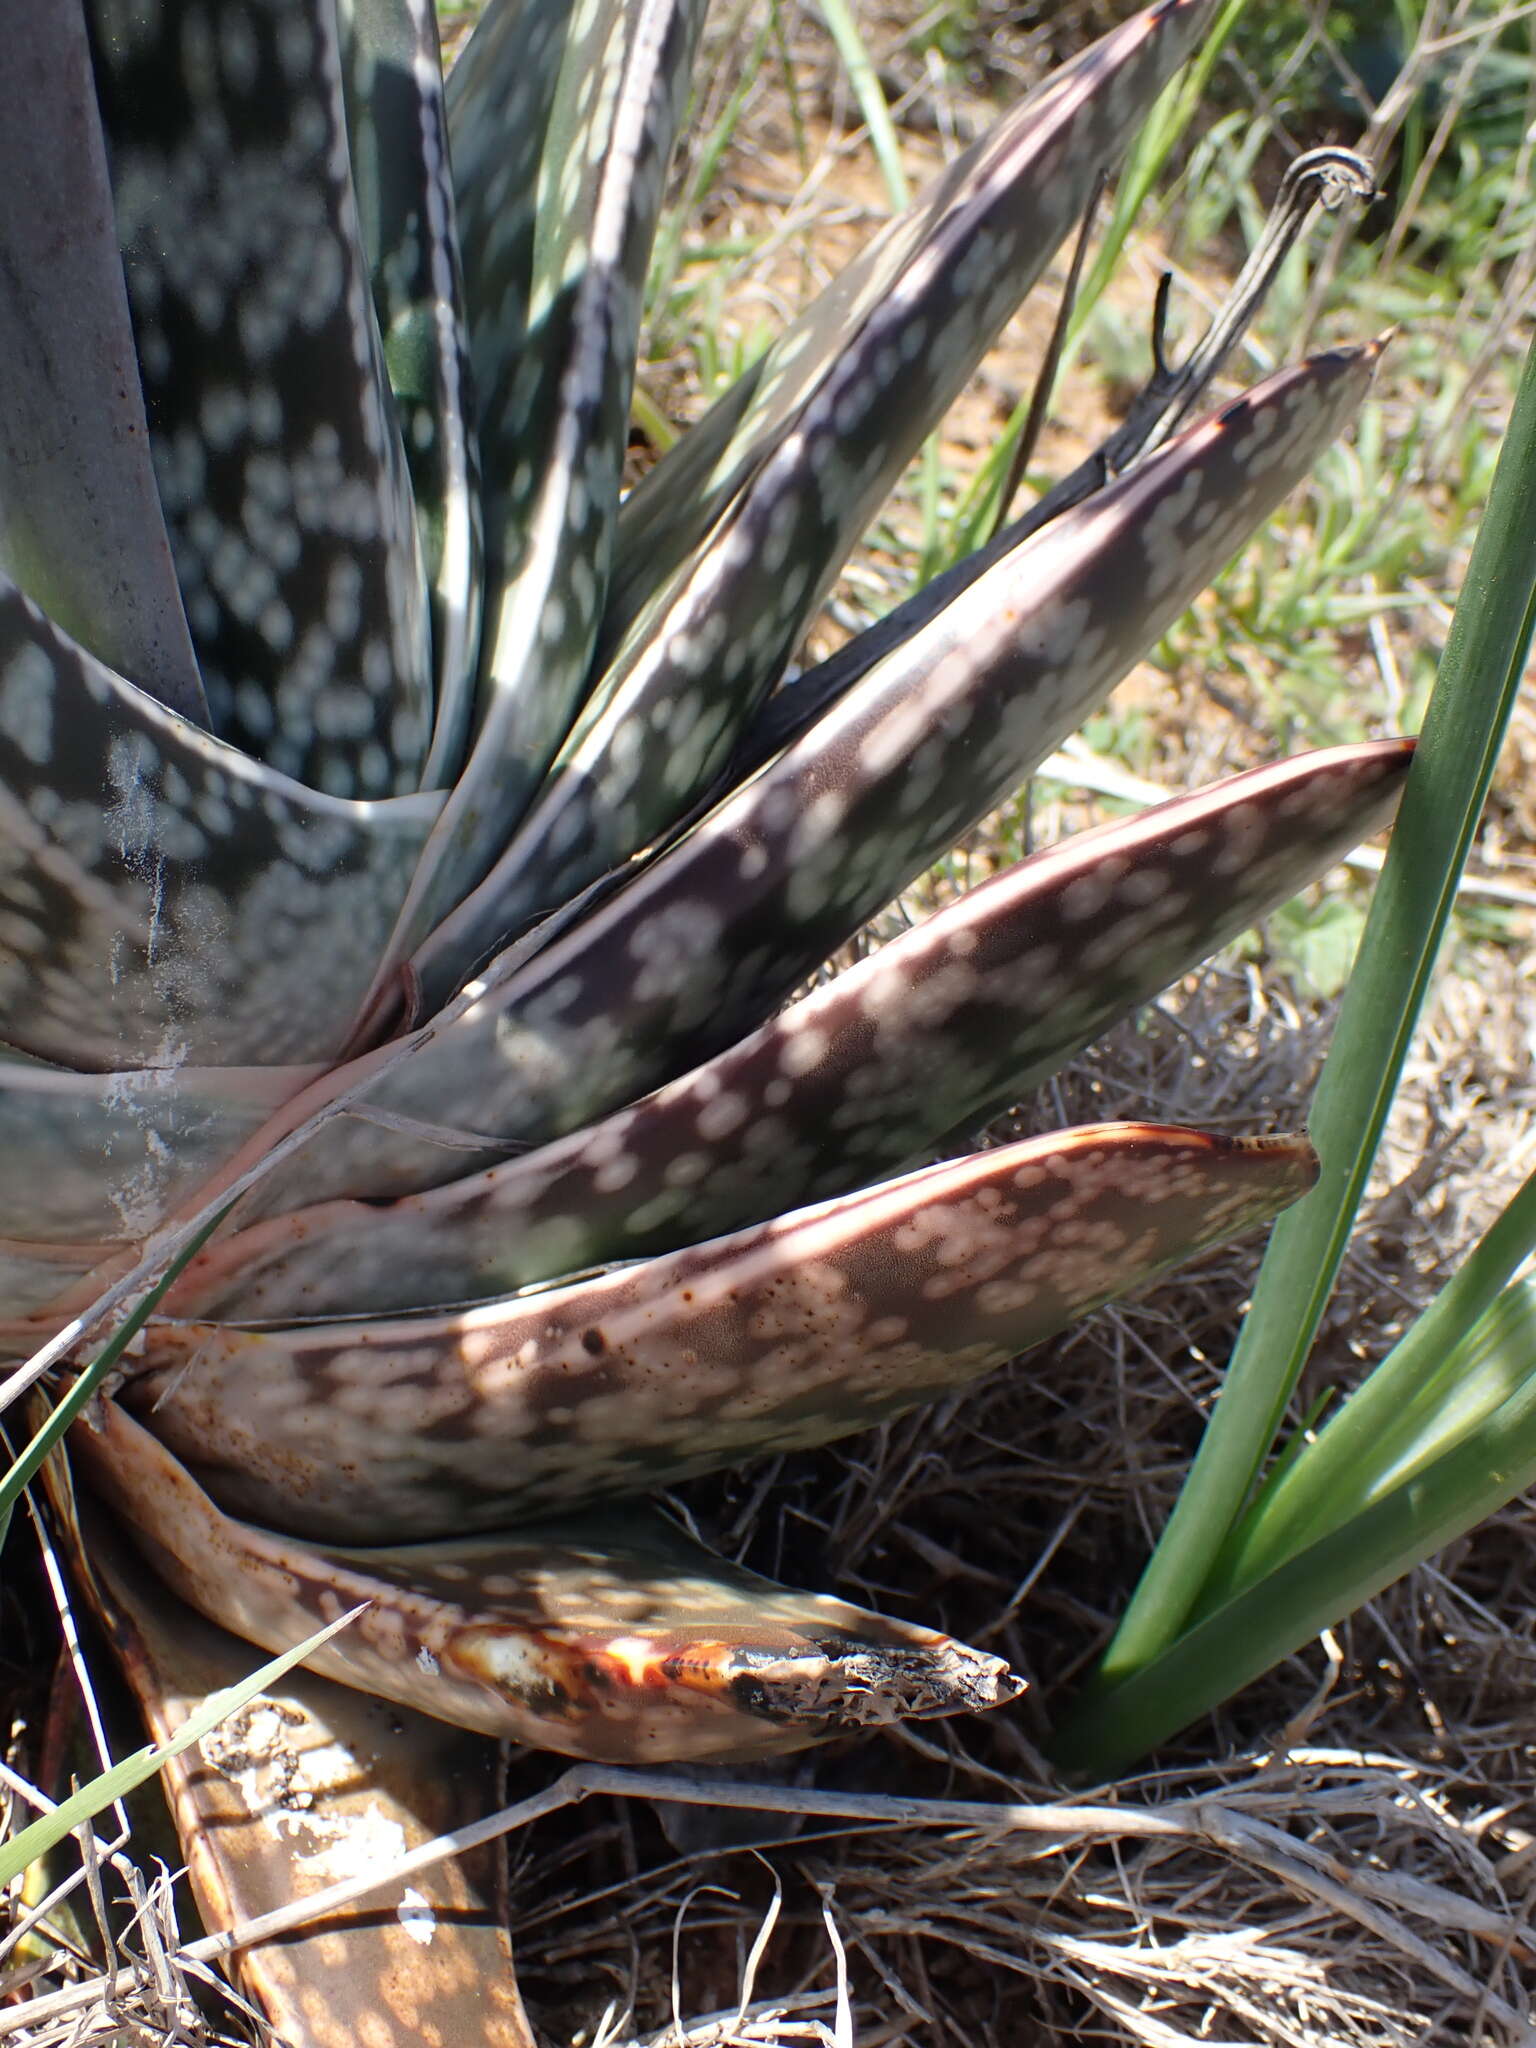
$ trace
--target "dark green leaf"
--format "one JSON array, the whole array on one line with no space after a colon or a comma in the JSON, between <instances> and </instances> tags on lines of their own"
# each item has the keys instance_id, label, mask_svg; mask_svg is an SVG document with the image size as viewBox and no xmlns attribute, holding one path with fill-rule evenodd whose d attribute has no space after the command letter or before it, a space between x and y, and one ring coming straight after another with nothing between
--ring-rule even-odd
<instances>
[{"instance_id":1,"label":"dark green leaf","mask_svg":"<svg viewBox=\"0 0 1536 2048\"><path fill-rule=\"evenodd\" d=\"M388 1204L335 1202L258 1224L206 1253L171 1298L172 1314L249 1320L367 1312L473 1300L598 1264L672 1249L860 1184L916 1158L952 1130L1007 1105L1117 1020L1268 912L1388 819L1411 754L1411 741L1387 741L1300 757L1079 835L995 878L842 974L690 1074L588 1129L466 1179Z\"/></svg>"},{"instance_id":2,"label":"dark green leaf","mask_svg":"<svg viewBox=\"0 0 1536 2048\"><path fill-rule=\"evenodd\" d=\"M146 9L134 0L87 0L120 239L159 487L215 730L282 772L337 797L377 798L417 787L433 724L427 610L412 496L371 301L348 160L334 0L277 0L239 11L209 0Z\"/></svg>"},{"instance_id":3,"label":"dark green leaf","mask_svg":"<svg viewBox=\"0 0 1536 2048\"><path fill-rule=\"evenodd\" d=\"M49 0L49 5L14 7L5 14L6 112L0 127L0 476L0 568L87 648L168 706L205 725L208 717L153 474L81 0Z\"/></svg>"},{"instance_id":4,"label":"dark green leaf","mask_svg":"<svg viewBox=\"0 0 1536 2048\"><path fill-rule=\"evenodd\" d=\"M430 590L436 709L430 756L421 777L428 788L448 781L459 767L470 723L483 591L483 561L477 443L471 415L468 344L436 14L432 0L344 0L340 10L344 83L354 185L384 357L411 477Z\"/></svg>"}]
</instances>

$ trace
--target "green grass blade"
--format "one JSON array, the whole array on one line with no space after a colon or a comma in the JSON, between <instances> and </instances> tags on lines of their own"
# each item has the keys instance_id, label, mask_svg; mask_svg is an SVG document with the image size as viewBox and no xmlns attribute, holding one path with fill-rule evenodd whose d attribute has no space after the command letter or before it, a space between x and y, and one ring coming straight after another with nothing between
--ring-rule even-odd
<instances>
[{"instance_id":1,"label":"green grass blade","mask_svg":"<svg viewBox=\"0 0 1536 2048\"><path fill-rule=\"evenodd\" d=\"M290 1671L364 1611L358 1606L312 1635L305 1642L262 1665L237 1686L210 1695L170 1741L160 1746L146 1746L102 1773L0 1847L0 1888L79 1827L154 1776L165 1763L187 1750L238 1709Z\"/></svg>"},{"instance_id":2,"label":"green grass blade","mask_svg":"<svg viewBox=\"0 0 1536 2048\"><path fill-rule=\"evenodd\" d=\"M1228 0L1184 72L1166 85L1125 162L1101 241L1082 283L1076 288L1054 379L1058 384L1076 359L1088 324L1124 257L1125 247L1172 154L1201 105L1214 67L1249 0ZM969 488L952 524L949 560L958 560L979 545L1005 514L1010 495L1005 487L1033 400L1027 395L1013 410L998 441Z\"/></svg>"},{"instance_id":3,"label":"green grass blade","mask_svg":"<svg viewBox=\"0 0 1536 2048\"><path fill-rule=\"evenodd\" d=\"M1458 1370L1473 1372L1494 1365L1516 1390L1450 1451L1200 1620L1165 1651L1137 1668L1114 1688L1075 1704L1051 1751L1058 1767L1072 1776L1108 1776L1240 1689L1536 1482L1536 1284L1521 1281L1505 1291L1455 1354Z\"/></svg>"},{"instance_id":4,"label":"green grass blade","mask_svg":"<svg viewBox=\"0 0 1536 2048\"><path fill-rule=\"evenodd\" d=\"M740 74L720 116L696 150L694 166L683 195L666 210L657 231L646 284L647 317L654 323L667 305L684 262L685 239L689 228L697 225L759 77L766 50L776 24L770 12L762 18L750 48L740 66ZM663 454L679 438L677 430L665 423L663 439L650 432L653 445ZM734 43L745 27L748 10L744 4L738 11L730 37ZM639 419L644 393L638 380L632 399L632 416ZM649 433L652 423L642 420ZM743 252L754 245L743 243Z\"/></svg>"},{"instance_id":5,"label":"green grass blade","mask_svg":"<svg viewBox=\"0 0 1536 2048\"><path fill-rule=\"evenodd\" d=\"M844 0L821 0L821 13L841 59L864 121L884 180L891 210L899 213L909 205L910 193L902 163L901 150L877 71L860 36L852 10Z\"/></svg>"},{"instance_id":6,"label":"green grass blade","mask_svg":"<svg viewBox=\"0 0 1536 2048\"><path fill-rule=\"evenodd\" d=\"M1277 1567L1284 1557L1342 1520L1453 1443L1512 1391L1501 1377L1469 1378L1459 1348L1536 1246L1536 1177L1533 1173L1433 1303L1310 1445L1298 1442L1299 1454L1274 1471L1220 1560L1200 1606L1202 1612Z\"/></svg>"},{"instance_id":7,"label":"green grass blade","mask_svg":"<svg viewBox=\"0 0 1536 2048\"><path fill-rule=\"evenodd\" d=\"M1536 352L1527 361L1390 849L1314 1104L1310 1127L1324 1164L1320 1186L1274 1233L1224 1388L1179 1501L1094 1683L1100 1693L1127 1679L1175 1638L1197 1599L1214 1557L1241 1512L1274 1436L1320 1321L1374 1158L1518 690L1536 619L1536 558L1529 541L1536 524Z\"/></svg>"},{"instance_id":8,"label":"green grass blade","mask_svg":"<svg viewBox=\"0 0 1536 2048\"><path fill-rule=\"evenodd\" d=\"M1063 364L1070 364L1087 324L1119 266L1131 232L1174 151L1203 102L1213 70L1247 6L1249 0L1227 0L1186 70L1165 88L1126 163L1101 245L1074 305Z\"/></svg>"},{"instance_id":9,"label":"green grass blade","mask_svg":"<svg viewBox=\"0 0 1536 2048\"><path fill-rule=\"evenodd\" d=\"M0 1544L4 1541L16 1502L48 1456L94 1396L133 1339L179 1275L213 1235L229 1211L225 1207L191 1239L157 1283L139 1301L87 1369L81 1373L0 1480Z\"/></svg>"}]
</instances>

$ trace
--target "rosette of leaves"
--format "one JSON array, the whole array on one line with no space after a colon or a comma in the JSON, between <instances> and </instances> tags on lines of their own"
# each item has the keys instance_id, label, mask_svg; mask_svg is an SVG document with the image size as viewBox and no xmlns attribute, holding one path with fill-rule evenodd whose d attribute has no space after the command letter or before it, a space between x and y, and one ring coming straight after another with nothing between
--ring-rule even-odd
<instances>
[{"instance_id":1,"label":"rosette of leaves","mask_svg":"<svg viewBox=\"0 0 1536 2048\"><path fill-rule=\"evenodd\" d=\"M1139 658L1342 427L1370 380L1374 349L1341 349L1277 374L1034 531L1010 531L819 668L789 680L793 655L859 534L1211 20L1209 0L1160 0L1040 87L888 227L626 498L619 489L649 247L686 98L703 0L493 0L445 87L428 0L2 0L14 85L0 144L0 822L0 1316L16 1359L151 1260L168 1232L240 1201L159 1303L127 1372L74 1430L82 1568L158 1734L248 1656L225 1633L284 1650L364 1602L265 1726L168 1773L192 1874L211 1921L261 1909L362 1810L417 1837L480 1782L441 1723L602 1760L752 1758L901 1717L998 1705L1019 1689L1000 1662L917 1625L760 1580L712 1555L643 1497L669 1481L778 1448L821 1443L955 1387L1204 1246L1257 1225L1310 1185L1307 1144L1122 1123L969 1153L956 1139L1329 864L1391 811L1408 753L1392 740L1281 762L1036 855L794 1002L805 978L1017 786ZM501 1945L465 1866L440 1880L457 1932L436 1949L376 1919L316 2003L307 1943L250 1951L244 1972L289 2040L414 2038L407 2009L423 1983L455 2041L523 2039ZM287 1847L262 1830L251 1768L294 1794ZM371 1801L317 1771L350 1754Z\"/></svg>"}]
</instances>

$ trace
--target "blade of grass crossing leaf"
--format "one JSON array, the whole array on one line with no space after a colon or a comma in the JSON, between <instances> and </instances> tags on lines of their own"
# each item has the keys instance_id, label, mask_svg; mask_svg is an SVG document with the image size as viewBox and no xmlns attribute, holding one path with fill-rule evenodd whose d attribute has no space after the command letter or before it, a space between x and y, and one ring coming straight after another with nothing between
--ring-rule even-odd
<instances>
[{"instance_id":1,"label":"blade of grass crossing leaf","mask_svg":"<svg viewBox=\"0 0 1536 2048\"><path fill-rule=\"evenodd\" d=\"M944 566L942 523L945 471L942 435L934 434L924 443L920 458L918 491L922 523L922 547L915 581L921 588Z\"/></svg>"},{"instance_id":2,"label":"blade of grass crossing leaf","mask_svg":"<svg viewBox=\"0 0 1536 2048\"><path fill-rule=\"evenodd\" d=\"M768 14L772 29L776 62L792 135L794 156L802 179L809 175L811 167L811 151L801 93L786 31L782 0L769 0Z\"/></svg>"},{"instance_id":3,"label":"blade of grass crossing leaf","mask_svg":"<svg viewBox=\"0 0 1536 2048\"><path fill-rule=\"evenodd\" d=\"M194 1235L157 1283L143 1296L90 1365L70 1387L0 1481L0 1544L4 1541L15 1504L50 1453L91 1400L128 1345L193 1257L203 1248L228 1213L227 1206Z\"/></svg>"},{"instance_id":4,"label":"blade of grass crossing leaf","mask_svg":"<svg viewBox=\"0 0 1536 2048\"><path fill-rule=\"evenodd\" d=\"M1314 1104L1311 1129L1324 1163L1320 1186L1274 1233L1224 1388L1183 1491L1095 1682L1100 1688L1115 1685L1175 1638L1249 1493L1280 1422L1328 1298L1373 1161L1518 691L1536 617L1536 390L1535 346L1527 361L1390 848Z\"/></svg>"},{"instance_id":5,"label":"blade of grass crossing leaf","mask_svg":"<svg viewBox=\"0 0 1536 2048\"><path fill-rule=\"evenodd\" d=\"M879 79L846 0L821 0L821 13L836 46L863 118L885 183L891 211L898 214L909 205L910 195L901 159L900 146Z\"/></svg>"},{"instance_id":6,"label":"blade of grass crossing leaf","mask_svg":"<svg viewBox=\"0 0 1536 2048\"><path fill-rule=\"evenodd\" d=\"M258 1694L281 1679L365 1611L359 1605L321 1629L303 1643L262 1665L238 1686L210 1695L168 1743L139 1750L84 1786L36 1822L21 1830L0 1848L0 1888L76 1829L153 1777L166 1762L185 1751Z\"/></svg>"},{"instance_id":7,"label":"blade of grass crossing leaf","mask_svg":"<svg viewBox=\"0 0 1536 2048\"><path fill-rule=\"evenodd\" d=\"M1088 251L1108 176L1101 171L1086 206L1048 343L1017 426L1005 436L1006 470L991 490L979 520L972 525L976 546L987 545L996 538L1028 473L1055 394L1062 357ZM998 457L992 457L989 472L996 478Z\"/></svg>"},{"instance_id":8,"label":"blade of grass crossing leaf","mask_svg":"<svg viewBox=\"0 0 1536 2048\"><path fill-rule=\"evenodd\" d=\"M1536 1284L1526 1281L1508 1288L1455 1353L1458 1370L1472 1372L1497 1359L1504 1377L1517 1389L1454 1448L1200 1620L1172 1645L1108 1690L1076 1703L1050 1749L1058 1768L1075 1776L1107 1777L1227 1698L1536 1483Z\"/></svg>"}]
</instances>

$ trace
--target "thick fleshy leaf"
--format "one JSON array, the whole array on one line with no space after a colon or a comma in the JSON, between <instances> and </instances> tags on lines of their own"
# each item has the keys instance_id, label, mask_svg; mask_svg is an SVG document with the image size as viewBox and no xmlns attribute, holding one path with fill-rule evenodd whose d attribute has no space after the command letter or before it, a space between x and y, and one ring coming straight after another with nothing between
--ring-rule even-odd
<instances>
[{"instance_id":1,"label":"thick fleshy leaf","mask_svg":"<svg viewBox=\"0 0 1536 2048\"><path fill-rule=\"evenodd\" d=\"M252 1320L369 1312L483 1298L601 1263L672 1249L871 1180L1035 1085L1086 1043L1329 868L1352 845L1387 821L1412 754L1412 741L1386 741L1329 750L1237 776L1210 789L1082 834L999 875L845 972L694 1072L586 1130L450 1185L383 1205L339 1202L259 1223L203 1253L167 1301L171 1315Z\"/></svg>"},{"instance_id":2,"label":"thick fleshy leaf","mask_svg":"<svg viewBox=\"0 0 1536 2048\"><path fill-rule=\"evenodd\" d=\"M0 1038L24 1050L78 1068L307 1062L334 1055L369 979L442 799L427 792L366 806L332 798L301 786L184 720L86 653L0 577L0 906L5 944L0 959Z\"/></svg>"},{"instance_id":3,"label":"thick fleshy leaf","mask_svg":"<svg viewBox=\"0 0 1536 2048\"><path fill-rule=\"evenodd\" d=\"M456 784L412 890L391 957L401 961L483 876L525 808L582 701L604 595L626 435L645 271L703 9L702 0L595 0L573 17L539 171L539 229L532 252L526 341L517 360L487 359L499 336L475 328L474 351L490 562L480 714L470 759Z\"/></svg>"},{"instance_id":4,"label":"thick fleshy leaf","mask_svg":"<svg viewBox=\"0 0 1536 2048\"><path fill-rule=\"evenodd\" d=\"M604 617L603 644L612 652L646 603L695 549L773 451L891 294L938 281L910 275L914 261L958 197L982 192L1047 112L1060 89L1081 100L1084 66L1096 77L1120 68L1121 90L1140 90L1140 64L1148 56L1172 72L1211 13L1205 0L1160 0L1052 76L960 158L914 205L873 239L775 341L763 357L640 481L621 511L611 589ZM1105 123L1104 142L1123 132L1116 108L1102 101L1086 118ZM958 315L967 329L975 314L966 307ZM1023 194L1024 207L1038 203Z\"/></svg>"},{"instance_id":5,"label":"thick fleshy leaf","mask_svg":"<svg viewBox=\"0 0 1536 2048\"><path fill-rule=\"evenodd\" d=\"M409 479L384 367L349 169L335 0L277 0L236 12L214 0L145 9L134 0L87 0L119 231L159 487L215 730L279 770L334 796L376 798L417 787L433 723L427 608Z\"/></svg>"},{"instance_id":6,"label":"thick fleshy leaf","mask_svg":"<svg viewBox=\"0 0 1536 2048\"><path fill-rule=\"evenodd\" d=\"M411 1711L301 1671L251 1701L163 1771L162 1778L205 1929L219 1932L389 1862L438 1835L480 1819L497 1803L495 1753L483 1740ZM516 1987L508 1937L497 1917L492 1859L484 1854L441 1862L289 1937L236 1952L235 1981L261 2007L286 2048L418 2048L427 2025L455 2048L535 2048ZM210 1694L244 1680L254 1662L251 1647L188 1610L123 1552L122 1537L97 1513L86 1524L98 1608L155 1741L169 1741Z\"/></svg>"},{"instance_id":7,"label":"thick fleshy leaf","mask_svg":"<svg viewBox=\"0 0 1536 2048\"><path fill-rule=\"evenodd\" d=\"M506 1535L393 1550L318 1550L228 1519L158 1443L109 1402L74 1430L71 1447L167 1582L195 1607L256 1643L296 1645L315 1631L315 1617L369 1602L369 1611L309 1660L312 1670L464 1727L595 1761L739 1760L790 1752L862 1727L985 1708L1015 1697L1022 1688L999 1659L830 1597L790 1592L714 1556L653 1510L633 1506L620 1517L578 1516Z\"/></svg>"},{"instance_id":8,"label":"thick fleshy leaf","mask_svg":"<svg viewBox=\"0 0 1536 2048\"><path fill-rule=\"evenodd\" d=\"M444 1315L371 1322L349 1318L289 1328L152 1323L131 1400L230 1510L311 1535L356 1542L385 1529L400 1537L463 1531L669 1482L772 1450L825 1443L967 1383L1102 1303L1269 1217L1312 1185L1317 1162L1304 1139L1227 1139L1173 1127L1124 1123L1060 1132L933 1167L689 1249L570 1284Z\"/></svg>"},{"instance_id":9,"label":"thick fleshy leaf","mask_svg":"<svg viewBox=\"0 0 1536 2048\"><path fill-rule=\"evenodd\" d=\"M76 1288L83 1276L94 1272L104 1261L111 1258L116 1248L106 1244L57 1244L0 1238L0 1356L9 1355L10 1348L25 1349L6 1333Z\"/></svg>"},{"instance_id":10,"label":"thick fleshy leaf","mask_svg":"<svg viewBox=\"0 0 1536 2048\"><path fill-rule=\"evenodd\" d=\"M205 1181L276 1109L315 1078L316 1068L154 1068L119 1073L77 1074L4 1050L0 1056L0 1238L65 1247L135 1242L160 1222L175 1203Z\"/></svg>"},{"instance_id":11,"label":"thick fleshy leaf","mask_svg":"<svg viewBox=\"0 0 1536 2048\"><path fill-rule=\"evenodd\" d=\"M1376 346L1332 351L1277 376L1175 439L1092 500L1040 531L965 589L951 606L882 661L787 750L645 868L525 964L485 975L483 993L416 1055L368 1088L368 1103L436 1125L537 1143L586 1123L696 1064L762 1021L805 975L1011 791L1106 694L1308 467L1361 399L1380 350ZM331 1127L267 1185L263 1214L325 1196L405 1193L463 1175L465 1155L361 1124ZM320 1085L317 1096L367 1074L361 1064Z\"/></svg>"},{"instance_id":12,"label":"thick fleshy leaf","mask_svg":"<svg viewBox=\"0 0 1536 2048\"><path fill-rule=\"evenodd\" d=\"M571 25L571 10L565 0L490 0L448 76L445 90L460 255L476 379L498 386L511 377L528 344L528 324L539 197L539 169ZM488 571L499 579L504 575L503 536L498 512L487 535ZM497 477L492 487L499 493L510 479Z\"/></svg>"},{"instance_id":13,"label":"thick fleshy leaf","mask_svg":"<svg viewBox=\"0 0 1536 2048\"><path fill-rule=\"evenodd\" d=\"M1171 0L1104 38L978 143L897 233L855 308L834 292L835 325L787 340L788 363L762 381L740 431L751 440L728 457L736 483L707 537L640 611L566 742L533 808L486 880L418 952L413 964L429 1009L535 912L551 907L674 824L717 777L743 725L773 685L853 544L1081 210L1100 171L1118 157L1208 16L1207 0ZM665 487L652 481L646 502L664 502Z\"/></svg>"},{"instance_id":14,"label":"thick fleshy leaf","mask_svg":"<svg viewBox=\"0 0 1536 2048\"><path fill-rule=\"evenodd\" d=\"M431 0L340 0L343 78L355 193L384 357L412 482L431 600L435 717L430 755L421 779L428 788L448 781L459 766L470 722L483 590L483 560L477 448L470 411L469 358L436 12Z\"/></svg>"},{"instance_id":15,"label":"thick fleshy leaf","mask_svg":"<svg viewBox=\"0 0 1536 2048\"><path fill-rule=\"evenodd\" d=\"M204 725L208 716L154 479L81 0L50 0L50 5L9 7L4 18L7 107L0 129L0 487L0 569L93 653L174 709Z\"/></svg>"}]
</instances>

